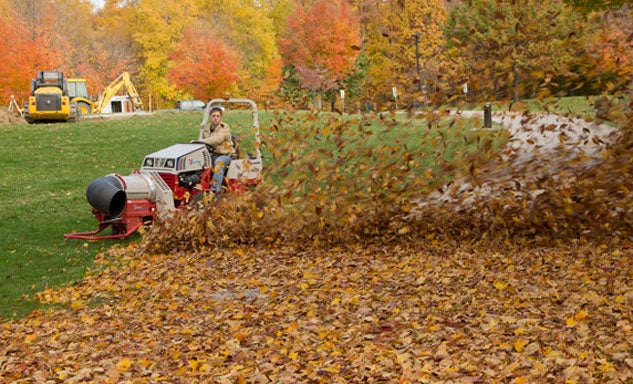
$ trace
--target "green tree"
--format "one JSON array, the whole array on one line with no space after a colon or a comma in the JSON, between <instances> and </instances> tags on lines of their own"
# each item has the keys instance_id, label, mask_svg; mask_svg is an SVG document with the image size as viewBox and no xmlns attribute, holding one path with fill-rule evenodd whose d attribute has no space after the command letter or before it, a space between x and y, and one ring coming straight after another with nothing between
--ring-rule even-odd
<instances>
[{"instance_id":1,"label":"green tree","mask_svg":"<svg viewBox=\"0 0 633 384\"><path fill-rule=\"evenodd\" d=\"M301 85L301 81L298 77L295 67L291 65L285 65L282 69L283 81L280 85L279 89L277 92L277 96L285 103L293 105L299 105L305 102L306 95Z\"/></svg>"}]
</instances>

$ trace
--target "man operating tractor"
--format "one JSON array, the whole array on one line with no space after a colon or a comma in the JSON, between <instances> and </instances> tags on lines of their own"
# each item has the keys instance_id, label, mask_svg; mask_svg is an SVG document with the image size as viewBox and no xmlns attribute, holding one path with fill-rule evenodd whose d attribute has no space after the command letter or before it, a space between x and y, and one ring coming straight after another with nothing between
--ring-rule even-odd
<instances>
[{"instance_id":1,"label":"man operating tractor","mask_svg":"<svg viewBox=\"0 0 633 384\"><path fill-rule=\"evenodd\" d=\"M235 148L233 143L233 139L229 125L226 123L222 122L223 110L222 106L213 106L211 109L210 120L208 124L203 128L200 141L212 147L213 147L212 158L212 165L214 169L212 189L218 194L221 190L225 171L231 163L232 158L235 154Z\"/></svg>"},{"instance_id":2,"label":"man operating tractor","mask_svg":"<svg viewBox=\"0 0 633 384\"><path fill-rule=\"evenodd\" d=\"M207 105L199 131L197 140L184 144L176 144L149 154L143 159L141 168L126 176L115 173L93 180L88 186L86 195L99 226L96 231L64 234L68 238L91 240L124 238L132 234L142 226L151 224L156 218L169 219L177 210L199 203L202 198L210 193L242 193L262 183L262 155L260 149L258 112L256 103L249 99L213 99ZM245 159L239 157L239 147L235 144L229 126L222 122L224 108L218 105L228 103L247 104L251 106L253 119L254 149ZM112 235L98 235L108 227L112 228Z\"/></svg>"}]
</instances>

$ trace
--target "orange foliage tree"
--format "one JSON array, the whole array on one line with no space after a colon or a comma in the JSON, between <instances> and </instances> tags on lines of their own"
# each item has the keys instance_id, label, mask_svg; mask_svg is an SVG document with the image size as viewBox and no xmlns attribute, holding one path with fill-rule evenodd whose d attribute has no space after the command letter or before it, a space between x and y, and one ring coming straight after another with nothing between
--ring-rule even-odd
<instances>
[{"instance_id":1,"label":"orange foliage tree","mask_svg":"<svg viewBox=\"0 0 633 384\"><path fill-rule=\"evenodd\" d=\"M171 56L172 66L168 73L168 78L176 87L198 99L205 100L215 97L227 95L239 79L239 53L222 40L217 39L215 35L196 27L190 27L185 30L181 41L177 49Z\"/></svg>"},{"instance_id":2,"label":"orange foliage tree","mask_svg":"<svg viewBox=\"0 0 633 384\"><path fill-rule=\"evenodd\" d=\"M3 52L3 57L0 61L0 95L1 101L8 100L12 95L16 97L16 101L23 103L30 93L30 80L35 77L37 70L60 68L63 61L63 52L51 43L52 34L45 23L30 26L22 19L13 14L9 13L0 17L0 40L0 52ZM24 33L30 29L33 33Z\"/></svg>"},{"instance_id":3,"label":"orange foliage tree","mask_svg":"<svg viewBox=\"0 0 633 384\"><path fill-rule=\"evenodd\" d=\"M318 0L310 6L304 8L298 5L295 12L289 14L286 27L279 39L280 51L285 60L285 64L290 64L296 68L298 76L304 87L312 91L324 91L336 88L341 80L353 70L359 52L360 38L360 26L358 16L351 10L347 0Z\"/></svg>"},{"instance_id":4,"label":"orange foliage tree","mask_svg":"<svg viewBox=\"0 0 633 384\"><path fill-rule=\"evenodd\" d=\"M586 72L595 71L593 75L600 83L600 91L613 91L614 84L619 84L624 87L628 84L633 84L633 10L626 7L618 9L596 12L590 19L590 24L599 26L587 40L585 48L588 55L585 67Z\"/></svg>"}]
</instances>

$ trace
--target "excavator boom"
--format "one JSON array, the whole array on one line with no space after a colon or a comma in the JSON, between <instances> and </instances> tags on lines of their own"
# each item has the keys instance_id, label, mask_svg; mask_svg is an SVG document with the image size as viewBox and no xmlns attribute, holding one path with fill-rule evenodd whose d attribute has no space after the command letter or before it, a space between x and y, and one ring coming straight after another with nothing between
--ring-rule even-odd
<instances>
[{"instance_id":1,"label":"excavator boom","mask_svg":"<svg viewBox=\"0 0 633 384\"><path fill-rule=\"evenodd\" d=\"M127 93L133 105L135 110L143 110L143 106L142 101L134 85L131 80L128 72L123 72L120 76L115 79L111 84L107 86L97 101L95 111L97 113L101 113L115 95L120 91L122 87L125 87Z\"/></svg>"}]
</instances>

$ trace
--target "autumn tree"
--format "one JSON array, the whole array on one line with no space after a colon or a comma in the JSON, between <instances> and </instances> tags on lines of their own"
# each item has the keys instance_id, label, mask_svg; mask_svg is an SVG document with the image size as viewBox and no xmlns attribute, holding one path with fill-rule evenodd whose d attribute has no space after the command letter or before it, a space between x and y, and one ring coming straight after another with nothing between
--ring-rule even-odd
<instances>
[{"instance_id":1,"label":"autumn tree","mask_svg":"<svg viewBox=\"0 0 633 384\"><path fill-rule=\"evenodd\" d=\"M125 2L123 8L132 15L130 28L134 31L132 36L140 62L139 74L140 86L145 92L153 94L161 105L176 97L177 93L169 82L167 76L170 65L170 56L176 49L186 27L197 19L198 9L194 0L144 0L136 2Z\"/></svg>"},{"instance_id":2,"label":"autumn tree","mask_svg":"<svg viewBox=\"0 0 633 384\"><path fill-rule=\"evenodd\" d=\"M440 75L440 70L443 59L443 51L444 39L442 30L447 17L447 11L441 0L426 1L418 0L406 0L392 17L396 27L397 39L397 45L399 49L397 64L400 83L408 93L421 92L427 97L431 86Z\"/></svg>"},{"instance_id":3,"label":"autumn tree","mask_svg":"<svg viewBox=\"0 0 633 384\"><path fill-rule=\"evenodd\" d=\"M200 9L201 14L200 19L209 26L213 26L213 33L217 39L225 42L239 53L239 78L237 84L237 93L255 98L265 98L270 96L278 87L281 77L281 62L276 40L276 30L273 20L268 16L269 9L250 0L203 0Z\"/></svg>"},{"instance_id":4,"label":"autumn tree","mask_svg":"<svg viewBox=\"0 0 633 384\"><path fill-rule=\"evenodd\" d=\"M98 14L94 23L94 31L93 38L88 42L84 60L77 65L77 73L87 78L90 88L96 93L103 89L123 72L129 72L135 78L142 63L140 59L130 32L126 27L127 23L121 18L108 14Z\"/></svg>"},{"instance_id":5,"label":"autumn tree","mask_svg":"<svg viewBox=\"0 0 633 384\"><path fill-rule=\"evenodd\" d=\"M266 11L268 16L272 22L276 37L279 37L285 27L288 18L288 14L292 11L294 4L295 0L262 0L262 6Z\"/></svg>"},{"instance_id":6,"label":"autumn tree","mask_svg":"<svg viewBox=\"0 0 633 384\"><path fill-rule=\"evenodd\" d=\"M35 77L37 70L54 69L63 68L64 50L64 45L58 40L59 36L50 27L51 15L47 11L45 2L31 2L31 8L23 8L24 3L6 3L0 16L0 44L0 50L3 54L3 58L0 62L0 78L2 82L0 86L0 97L6 100L12 95L16 96L18 102L25 100L30 91L30 80Z\"/></svg>"},{"instance_id":7,"label":"autumn tree","mask_svg":"<svg viewBox=\"0 0 633 384\"><path fill-rule=\"evenodd\" d=\"M578 9L582 11L587 12L602 10L614 9L618 9L627 4L630 6L633 5L633 1L629 0L611 0L607 1L601 0L566 0L566 4L567 3Z\"/></svg>"},{"instance_id":8,"label":"autumn tree","mask_svg":"<svg viewBox=\"0 0 633 384\"><path fill-rule=\"evenodd\" d=\"M170 57L172 65L168 73L168 79L178 88L197 99L206 100L216 97L224 97L231 94L239 78L239 53L216 35L213 30L204 28L200 22L186 29L176 51Z\"/></svg>"},{"instance_id":9,"label":"autumn tree","mask_svg":"<svg viewBox=\"0 0 633 384\"><path fill-rule=\"evenodd\" d=\"M569 49L567 40L573 31L575 13L560 0L542 3L532 0L508 1L486 0L471 0L452 8L449 18L444 29L450 54L455 61L463 64L461 71L468 75L469 81L480 85L485 96L510 97L516 100L521 96L533 97L537 95L542 86L552 79L554 75L566 72L574 58L574 51Z\"/></svg>"},{"instance_id":10,"label":"autumn tree","mask_svg":"<svg viewBox=\"0 0 633 384\"><path fill-rule=\"evenodd\" d=\"M593 80L596 84L596 92L611 92L626 90L627 87L633 87L633 10L627 7L622 7L618 9L614 9L592 13L587 24L592 27L585 41L586 55L580 66L589 80Z\"/></svg>"},{"instance_id":11,"label":"autumn tree","mask_svg":"<svg viewBox=\"0 0 633 384\"><path fill-rule=\"evenodd\" d=\"M82 0L57 0L51 4L50 9L52 21L52 28L61 35L67 48L64 54L64 61L63 70L69 76L86 78L89 90L94 97L112 80L125 70L129 70L130 62L135 55L127 49L130 45L130 40L120 36L125 23L117 23L116 27L112 29L103 28L103 18L93 13L93 8L91 4ZM112 52L126 52L125 55L111 55ZM114 19L109 22L114 23L118 19Z\"/></svg>"},{"instance_id":12,"label":"autumn tree","mask_svg":"<svg viewBox=\"0 0 633 384\"><path fill-rule=\"evenodd\" d=\"M379 103L393 99L391 88L396 87L406 99L409 95L422 95L426 87L436 83L442 72L444 38L441 30L447 17L447 11L442 1L438 0L429 1L411 0L377 2L368 0L355 0L355 5L360 12L363 35L363 48L368 60L367 74L365 81L367 97ZM420 70L418 74L418 62Z\"/></svg>"},{"instance_id":13,"label":"autumn tree","mask_svg":"<svg viewBox=\"0 0 633 384\"><path fill-rule=\"evenodd\" d=\"M351 10L347 0L318 0L306 7L298 5L293 13L289 14L286 27L279 40L280 51L286 64L292 65L296 70L303 86L311 91L322 93L328 90L338 88L341 80L352 71L360 48L360 36L358 16Z\"/></svg>"},{"instance_id":14,"label":"autumn tree","mask_svg":"<svg viewBox=\"0 0 633 384\"><path fill-rule=\"evenodd\" d=\"M91 4L83 0L36 0L27 2L6 2L5 8L12 13L11 20L17 20L14 28L19 28L23 40L29 38L36 42L36 48L31 47L24 55L32 55L39 51L55 52L53 61L29 59L21 68L29 68L30 73L23 76L24 86L28 92L28 79L32 78L37 70L52 69L62 70L68 77L83 77L87 79L89 89L94 96L123 71L134 71L135 66L133 62L135 55L130 32L131 18L120 17L126 14L118 2L109 1L99 15L95 15Z\"/></svg>"},{"instance_id":15,"label":"autumn tree","mask_svg":"<svg viewBox=\"0 0 633 384\"><path fill-rule=\"evenodd\" d=\"M363 53L367 59L366 70L366 75L362 80L363 97L366 102L383 102L388 96L392 87L398 85L397 66L398 47L397 42L398 35L391 17L396 14L392 4L367 0L359 0L356 5L360 13L363 38Z\"/></svg>"}]
</instances>

